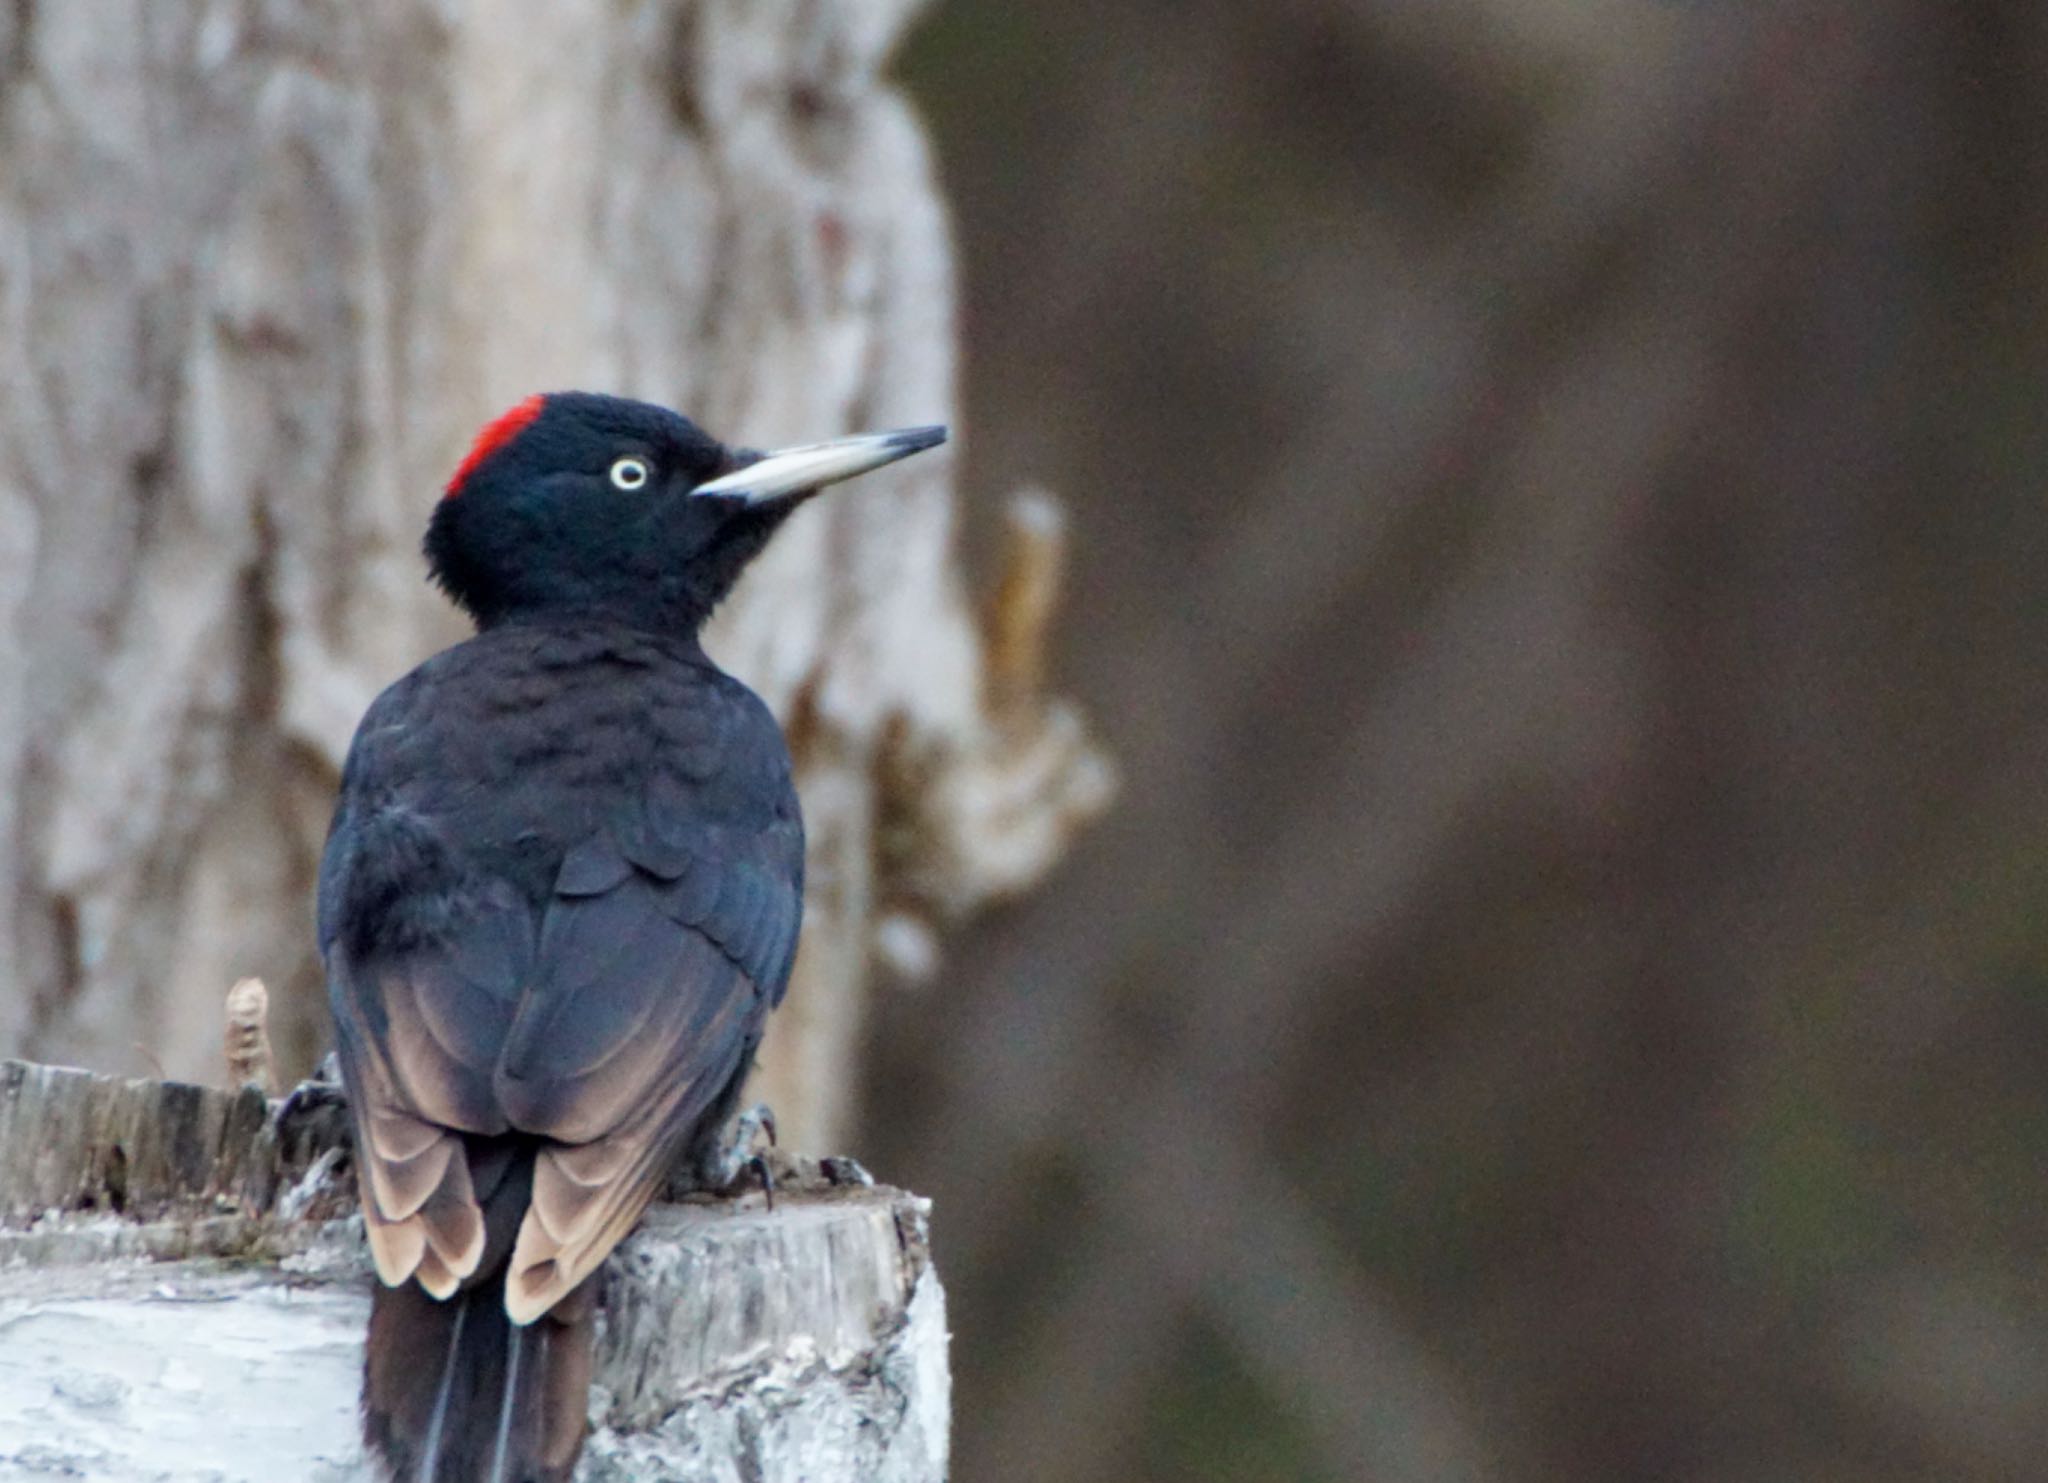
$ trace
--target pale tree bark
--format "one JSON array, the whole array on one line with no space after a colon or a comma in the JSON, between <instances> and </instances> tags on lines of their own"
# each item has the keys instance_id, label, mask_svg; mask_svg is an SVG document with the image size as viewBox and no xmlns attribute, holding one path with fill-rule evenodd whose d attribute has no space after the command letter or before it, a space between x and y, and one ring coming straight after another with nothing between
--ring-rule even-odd
<instances>
[{"instance_id":1,"label":"pale tree bark","mask_svg":"<svg viewBox=\"0 0 2048 1483\"><path fill-rule=\"evenodd\" d=\"M438 489L476 424L529 391L577 386L643 396L685 409L720 435L759 446L864 427L953 420L952 253L925 137L881 70L916 0L501 4L75 0L0 9L0 1052L204 1078L214 1075L224 986L254 972L279 988L271 1014L285 1071L304 1070L326 1038L309 927L312 875L339 762L355 721L379 688L462 630L422 578L417 539ZM790 727L813 845L805 948L759 1084L805 1147L840 1139L878 930L906 963L924 957L931 922L1033 881L1106 796L1109 774L1069 711L1037 694L1000 699L955 559L953 464L938 454L812 506L788 528L713 627L712 652L762 691Z\"/></svg>"}]
</instances>

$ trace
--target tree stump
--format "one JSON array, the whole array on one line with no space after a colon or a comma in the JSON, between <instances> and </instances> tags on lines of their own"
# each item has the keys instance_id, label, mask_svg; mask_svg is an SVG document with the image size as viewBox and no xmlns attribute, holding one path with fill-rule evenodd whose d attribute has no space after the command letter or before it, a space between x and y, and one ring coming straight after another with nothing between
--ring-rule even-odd
<instances>
[{"instance_id":1,"label":"tree stump","mask_svg":"<svg viewBox=\"0 0 2048 1483\"><path fill-rule=\"evenodd\" d=\"M0 1478L340 1482L373 1476L358 1441L356 1413L371 1273L355 1203L343 1109L329 1105L285 1116L254 1087L238 1093L0 1061ZM771 1211L761 1195L658 1204L607 1264L584 1480L871 1480L934 1483L946 1476L949 1414L944 1297L929 1255L926 1201L882 1186L832 1184L813 1163L788 1168Z\"/></svg>"}]
</instances>

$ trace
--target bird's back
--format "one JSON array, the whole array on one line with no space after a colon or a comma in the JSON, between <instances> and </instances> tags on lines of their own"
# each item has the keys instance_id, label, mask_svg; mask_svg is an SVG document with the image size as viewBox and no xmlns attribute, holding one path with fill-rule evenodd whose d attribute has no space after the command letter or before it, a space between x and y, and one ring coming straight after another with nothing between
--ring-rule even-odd
<instances>
[{"instance_id":1,"label":"bird's back","mask_svg":"<svg viewBox=\"0 0 2048 1483\"><path fill-rule=\"evenodd\" d=\"M320 879L322 950L347 933L355 946L373 950L402 940L418 900L461 890L481 875L512 886L537 909L544 907L564 857L599 831L651 830L686 841L695 832L757 833L791 845L789 865L802 869L787 752L772 716L750 690L712 666L691 644L596 623L494 628L433 657L387 689L367 712L351 747Z\"/></svg>"},{"instance_id":2,"label":"bird's back","mask_svg":"<svg viewBox=\"0 0 2048 1483\"><path fill-rule=\"evenodd\" d=\"M320 928L344 1078L357 1115L360 1184L374 1258L387 1285L411 1279L456 1312L480 1289L518 1330L565 1302L633 1223L679 1153L715 1133L751 1060L764 1017L786 985L801 911L802 836L785 748L767 708L687 643L588 621L495 628L424 663L373 704L352 747L320 880ZM413 1292L380 1296L393 1344L412 1351L440 1316ZM422 1387L394 1374L394 1403L420 1407ZM441 1437L424 1414L394 1433ZM366 1403L377 1405L377 1324ZM483 1392L516 1414L511 1385ZM415 1361L386 1353L387 1369Z\"/></svg>"}]
</instances>

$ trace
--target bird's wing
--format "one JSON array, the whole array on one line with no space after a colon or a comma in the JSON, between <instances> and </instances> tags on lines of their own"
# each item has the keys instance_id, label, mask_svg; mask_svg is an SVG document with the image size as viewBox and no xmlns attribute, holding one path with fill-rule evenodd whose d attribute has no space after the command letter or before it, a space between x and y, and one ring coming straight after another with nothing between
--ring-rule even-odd
<instances>
[{"instance_id":1,"label":"bird's wing","mask_svg":"<svg viewBox=\"0 0 2048 1483\"><path fill-rule=\"evenodd\" d=\"M343 775L343 798L321 871L320 924L343 1073L355 1114L365 1219L380 1276L393 1286L411 1276L443 1297L513 1247L507 1302L516 1318L537 1317L593 1269L639 1215L698 1122L746 1069L764 1017L788 979L801 911L802 837L771 717L759 709L757 746L727 734L753 713L700 704L686 711L691 726L660 738L668 763L627 807L588 829L538 896L490 873L473 842L487 834L502 845L526 837L492 811L498 779L440 793L411 787L450 747L462 720L427 677L442 656L381 696L363 722ZM506 1175L508 1144L536 1148L531 1187ZM485 748L480 760L519 774L502 756ZM465 807L491 827L460 824Z\"/></svg>"},{"instance_id":2,"label":"bird's wing","mask_svg":"<svg viewBox=\"0 0 2048 1483\"><path fill-rule=\"evenodd\" d=\"M487 1210L508 1242L517 1212L490 1208L515 1203L497 1195L508 1161L487 1148L489 1137L509 1129L490 1080L532 966L538 927L534 907L512 885L475 870L449 843L444 823L406 791L405 782L420 771L419 754L447 745L431 723L433 693L424 667L381 694L363 719L344 769L341 799L320 868L319 927L342 1072L356 1128L356 1166L369 1242L381 1278L393 1286L415 1275L428 1291L445 1298L477 1269L491 1240Z\"/></svg>"},{"instance_id":3,"label":"bird's wing","mask_svg":"<svg viewBox=\"0 0 2048 1483\"><path fill-rule=\"evenodd\" d=\"M508 1034L493 1078L496 1100L515 1128L547 1138L537 1155L531 1198L512 1256L506 1304L516 1322L535 1318L585 1278L635 1222L704 1113L746 1071L771 999L787 979L800 917L800 838L793 832L698 827L686 845L602 834L570 853L541 927L535 974Z\"/></svg>"},{"instance_id":4,"label":"bird's wing","mask_svg":"<svg viewBox=\"0 0 2048 1483\"><path fill-rule=\"evenodd\" d=\"M329 949L329 989L337 1026L337 1047L357 1130L356 1159L369 1244L381 1278L392 1286L414 1275L434 1295L447 1298L478 1267L486 1247L485 1205L502 1170L473 1168L476 1141L462 1136L503 1134L509 1127L492 1086L492 1075L523 984L531 977L532 931L524 905L508 900L468 914L433 946L361 958L344 942Z\"/></svg>"},{"instance_id":5,"label":"bird's wing","mask_svg":"<svg viewBox=\"0 0 2048 1483\"><path fill-rule=\"evenodd\" d=\"M518 1226L506 1299L515 1319L533 1319L574 1288L632 1227L706 1109L745 1071L770 1004L788 978L800 916L800 889L779 840L708 831L699 850L659 856L660 873L634 862L606 835L570 854L534 939L527 907L510 899L465 911L428 945L357 961L342 942L329 949L329 976L340 1058L358 1128L358 1164L369 1243L381 1278L392 1286L413 1275L435 1296L451 1295L502 1239L476 1160L490 1134L533 1134L538 1144L530 1197Z\"/></svg>"}]
</instances>

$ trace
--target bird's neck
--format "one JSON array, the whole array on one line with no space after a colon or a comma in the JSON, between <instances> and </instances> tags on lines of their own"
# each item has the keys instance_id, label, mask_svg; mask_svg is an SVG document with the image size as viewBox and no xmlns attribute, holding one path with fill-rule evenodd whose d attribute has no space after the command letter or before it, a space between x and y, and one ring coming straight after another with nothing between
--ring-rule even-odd
<instances>
[{"instance_id":1,"label":"bird's neck","mask_svg":"<svg viewBox=\"0 0 2048 1483\"><path fill-rule=\"evenodd\" d=\"M593 655L612 652L657 655L679 661L710 665L701 643L699 626L663 621L663 616L600 605L571 607L519 609L478 625L479 636L524 645L557 638L574 649L589 649Z\"/></svg>"}]
</instances>

